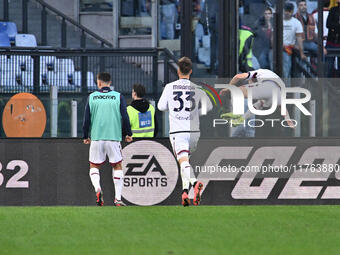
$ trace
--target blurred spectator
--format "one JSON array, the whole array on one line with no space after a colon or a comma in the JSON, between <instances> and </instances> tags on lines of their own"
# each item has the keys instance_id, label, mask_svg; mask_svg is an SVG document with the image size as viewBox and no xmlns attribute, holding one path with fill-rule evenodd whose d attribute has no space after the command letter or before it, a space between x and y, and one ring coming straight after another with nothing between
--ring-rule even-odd
<instances>
[{"instance_id":1,"label":"blurred spectator","mask_svg":"<svg viewBox=\"0 0 340 255\"><path fill-rule=\"evenodd\" d=\"M329 1L327 1L324 3L323 12L323 40L324 44L322 45L326 46L327 38L328 33L327 22L329 11L328 9L329 5ZM318 24L318 10L315 10L313 13L314 21L315 19L316 24Z\"/></svg>"},{"instance_id":2,"label":"blurred spectator","mask_svg":"<svg viewBox=\"0 0 340 255\"><path fill-rule=\"evenodd\" d=\"M239 68L240 72L247 72L253 70L254 70L253 65L253 55L252 50L254 38L254 34L250 31L250 29L244 26L243 25L239 31Z\"/></svg>"},{"instance_id":3,"label":"blurred spectator","mask_svg":"<svg viewBox=\"0 0 340 255\"><path fill-rule=\"evenodd\" d=\"M245 10L243 0L239 0L239 20L240 26L244 23L243 20L244 12L244 8Z\"/></svg>"},{"instance_id":4,"label":"blurred spectator","mask_svg":"<svg viewBox=\"0 0 340 255\"><path fill-rule=\"evenodd\" d=\"M204 2L204 6L202 10L202 14L201 16L200 23L203 24L204 32L205 35L209 35L210 37L210 69L215 71L217 68L218 62L217 58L218 52L218 27L219 21L218 23L219 13L219 0L205 0Z\"/></svg>"},{"instance_id":5,"label":"blurred spectator","mask_svg":"<svg viewBox=\"0 0 340 255\"><path fill-rule=\"evenodd\" d=\"M132 17L143 16L150 16L151 14L151 5L150 0L122 0L121 5L121 15L124 16ZM111 0L107 0L105 1L109 1ZM104 0L100 0L102 1Z\"/></svg>"},{"instance_id":6,"label":"blurred spectator","mask_svg":"<svg viewBox=\"0 0 340 255\"><path fill-rule=\"evenodd\" d=\"M299 20L303 28L303 36L302 38L304 39L303 44L304 50L308 51L312 56L317 57L318 51L318 46L316 42L317 40L317 30L316 23L314 18L312 14L307 13L307 4L306 0L299 0L298 5L298 11L295 17Z\"/></svg>"},{"instance_id":7,"label":"blurred spectator","mask_svg":"<svg viewBox=\"0 0 340 255\"><path fill-rule=\"evenodd\" d=\"M179 9L179 0L161 0L160 3L160 14L161 18L160 25L161 35L161 39L171 40L175 39L175 30L178 18L179 18L178 7Z\"/></svg>"},{"instance_id":8,"label":"blurred spectator","mask_svg":"<svg viewBox=\"0 0 340 255\"><path fill-rule=\"evenodd\" d=\"M303 46L303 41L302 37L303 35L303 29L301 23L297 19L293 17L293 13L294 7L291 3L286 3L284 7L283 31L283 44L284 48L283 55L283 77L286 78L290 77L291 72L292 60L292 56L293 52L296 42L298 43L298 51L299 49L301 59L305 60L306 56L304 55Z\"/></svg>"},{"instance_id":9,"label":"blurred spectator","mask_svg":"<svg viewBox=\"0 0 340 255\"><path fill-rule=\"evenodd\" d=\"M261 68L266 69L272 69L272 50L273 28L273 11L270 7L266 7L264 14L255 24L255 31L256 35L254 45L254 50L255 48L258 52L257 57L258 55L258 60Z\"/></svg>"},{"instance_id":10,"label":"blurred spectator","mask_svg":"<svg viewBox=\"0 0 340 255\"><path fill-rule=\"evenodd\" d=\"M296 0L286 0L285 3L286 4L292 4L293 6L293 15L295 15L297 11L298 8L297 7Z\"/></svg>"},{"instance_id":11,"label":"blurred spectator","mask_svg":"<svg viewBox=\"0 0 340 255\"><path fill-rule=\"evenodd\" d=\"M327 20L328 35L327 38L326 49L336 49L340 48L340 11L339 4L340 0L331 0L330 3L329 10L329 14ZM327 73L327 77L333 77L335 68L334 69L335 57L326 57L326 59L328 66ZM339 75L334 75L337 76Z\"/></svg>"}]
</instances>

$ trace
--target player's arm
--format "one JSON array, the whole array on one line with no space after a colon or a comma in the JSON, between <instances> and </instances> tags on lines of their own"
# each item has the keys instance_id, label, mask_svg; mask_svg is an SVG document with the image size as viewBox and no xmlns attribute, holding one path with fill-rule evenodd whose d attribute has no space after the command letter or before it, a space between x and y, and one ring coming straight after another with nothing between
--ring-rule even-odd
<instances>
[{"instance_id":1,"label":"player's arm","mask_svg":"<svg viewBox=\"0 0 340 255\"><path fill-rule=\"evenodd\" d=\"M304 60L307 59L307 58L304 53L303 42L303 36L304 34L302 24L299 22L297 22L296 35L296 36L298 47L300 54L300 58Z\"/></svg>"},{"instance_id":2,"label":"player's arm","mask_svg":"<svg viewBox=\"0 0 340 255\"><path fill-rule=\"evenodd\" d=\"M307 58L304 53L303 42L303 34L301 33L297 33L296 36L299 50L300 54L300 58L304 60L307 59Z\"/></svg>"},{"instance_id":3,"label":"player's arm","mask_svg":"<svg viewBox=\"0 0 340 255\"><path fill-rule=\"evenodd\" d=\"M249 77L249 73L247 72L248 73L243 73L237 74L234 76L230 82L231 85L235 85L239 83L240 81L247 80Z\"/></svg>"},{"instance_id":4,"label":"player's arm","mask_svg":"<svg viewBox=\"0 0 340 255\"><path fill-rule=\"evenodd\" d=\"M125 135L125 139L127 142L131 142L132 140L132 134L130 122L127 112L126 108L127 108L125 99L122 94L121 96L120 94L120 111L122 119L122 132L124 137Z\"/></svg>"},{"instance_id":5,"label":"player's arm","mask_svg":"<svg viewBox=\"0 0 340 255\"><path fill-rule=\"evenodd\" d=\"M229 84L231 85L235 85L239 83L241 81L247 80L249 78L250 74L249 72L247 73L242 73L235 75L232 79ZM228 93L229 89L225 88L226 89L222 89L219 94L222 96L224 96Z\"/></svg>"},{"instance_id":6,"label":"player's arm","mask_svg":"<svg viewBox=\"0 0 340 255\"><path fill-rule=\"evenodd\" d=\"M89 103L89 99L88 97L87 102L85 108L84 116L83 121L83 139L84 144L88 144L90 143L89 132L90 127L91 123L91 119Z\"/></svg>"},{"instance_id":7,"label":"player's arm","mask_svg":"<svg viewBox=\"0 0 340 255\"><path fill-rule=\"evenodd\" d=\"M167 111L168 109L168 91L167 86L166 86L163 91L161 96L158 102L157 107L160 111Z\"/></svg>"}]
</instances>

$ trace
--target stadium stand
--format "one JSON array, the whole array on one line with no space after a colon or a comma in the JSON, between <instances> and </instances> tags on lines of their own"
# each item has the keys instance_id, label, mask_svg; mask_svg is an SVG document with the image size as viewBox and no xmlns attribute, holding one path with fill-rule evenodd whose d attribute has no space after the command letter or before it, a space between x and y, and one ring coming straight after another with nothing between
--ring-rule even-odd
<instances>
[{"instance_id":1,"label":"stadium stand","mask_svg":"<svg viewBox=\"0 0 340 255\"><path fill-rule=\"evenodd\" d=\"M41 22L41 18L42 6L36 1L27 1L28 14L29 20L27 29L29 29L23 33L33 34L36 37L38 45L42 45ZM47 46L56 47L61 47L61 18L50 10L46 9L47 13L46 18L46 23L48 24L47 35ZM23 14L22 4L22 0L11 0L9 4L9 14L10 20L16 24L18 28L22 28L23 23L22 12ZM67 48L80 48L80 39L82 35L81 31L71 24L66 21L66 28ZM102 43L90 37L87 37L86 44L86 48L100 48Z\"/></svg>"},{"instance_id":2,"label":"stadium stand","mask_svg":"<svg viewBox=\"0 0 340 255\"><path fill-rule=\"evenodd\" d=\"M154 78L152 62L152 53L145 53L144 57L136 55L133 50L127 53L131 61L128 60L119 53L99 56L92 56L90 54L77 53L71 57L62 52L66 52L70 49L78 49L82 47L93 49L112 47L110 43L80 25L77 21L73 21L44 2L39 0L26 1L27 6L25 15L24 1L20 0L11 0L8 4L8 17L10 22L1 22L3 31L6 31L2 45L0 41L0 47L8 47L11 45L17 47L33 47L37 46L37 54L22 56L21 51L28 51L25 49L18 50L13 47L10 54L3 52L2 54L7 56L6 61L1 61L4 68L0 68L0 74L6 82L0 85L3 93L14 93L27 91L34 92L48 92L51 85L58 86L61 92L81 92L86 86L88 92L96 90L95 75L100 71L105 71L111 73L113 78L113 83L117 89L123 93L131 93L130 85L134 83L143 82L151 93L153 90ZM43 41L44 36L42 26L43 17L42 14L46 10L46 23L48 28L45 35L47 41ZM65 30L66 44L66 48L61 48L61 34L63 27ZM15 69L15 76L1 74L10 68L13 72ZM54 55L44 56L45 50L60 52ZM34 62L39 59L39 75L34 66ZM87 80L85 85L81 85L84 74L81 73L85 71ZM39 79L40 91L34 83L35 78ZM8 30L15 32L9 32L13 38L11 43L8 37ZM86 45L80 45L85 33ZM3 0L0 0L0 6L3 6ZM84 58L87 64L83 64ZM129 79L125 79L126 75Z\"/></svg>"}]
</instances>

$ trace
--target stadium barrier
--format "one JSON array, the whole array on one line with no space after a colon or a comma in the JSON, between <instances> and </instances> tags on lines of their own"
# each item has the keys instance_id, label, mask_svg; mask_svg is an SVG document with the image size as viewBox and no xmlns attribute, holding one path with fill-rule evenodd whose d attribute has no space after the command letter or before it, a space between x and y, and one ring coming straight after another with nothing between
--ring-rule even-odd
<instances>
[{"instance_id":1,"label":"stadium barrier","mask_svg":"<svg viewBox=\"0 0 340 255\"><path fill-rule=\"evenodd\" d=\"M191 158L191 162L199 179L205 184L202 196L202 204L207 205L282 204L340 204L340 138L304 138L302 139L251 139L201 140L196 151ZM0 205L95 205L95 196L89 177L88 154L89 147L83 144L81 139L0 139ZM124 200L130 205L180 205L181 183L178 166L172 153L168 139L157 139L155 140L139 140L127 145L123 145L123 164L125 175L123 193ZM101 172L101 181L106 205L112 205L114 192L110 165L105 163ZM189 196L193 196L192 189Z\"/></svg>"},{"instance_id":2,"label":"stadium barrier","mask_svg":"<svg viewBox=\"0 0 340 255\"><path fill-rule=\"evenodd\" d=\"M59 92L70 94L81 94L85 95L97 89L96 80L96 75L100 72L107 72L111 74L112 78L112 85L114 89L121 92L130 94L132 85L136 83L144 84L149 94L156 96L161 90L161 85L168 83L177 79L177 71L174 65L177 60L168 49L158 48L99 49L71 49L45 48L40 48L4 48L0 49L0 92L4 94L12 94L22 92L28 92L36 94L45 94L49 92L51 86L57 86Z\"/></svg>"}]
</instances>

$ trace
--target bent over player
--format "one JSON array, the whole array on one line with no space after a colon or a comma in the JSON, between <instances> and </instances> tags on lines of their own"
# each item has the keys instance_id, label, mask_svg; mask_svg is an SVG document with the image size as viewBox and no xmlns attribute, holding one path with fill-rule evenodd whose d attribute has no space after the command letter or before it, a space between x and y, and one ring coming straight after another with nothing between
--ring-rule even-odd
<instances>
[{"instance_id":1,"label":"bent over player","mask_svg":"<svg viewBox=\"0 0 340 255\"><path fill-rule=\"evenodd\" d=\"M175 155L180 165L183 189L182 196L182 206L189 206L190 202L188 195L189 186L191 182L194 189L194 196L193 205L199 205L201 200L200 195L203 186L202 182L197 181L193 172L193 169L189 162L189 154L195 150L200 136L199 121L199 110L203 110L210 111L212 108L212 104L203 91L196 85L192 83L189 79L192 72L192 63L190 59L186 57L184 57L179 60L177 73L179 77L177 81L167 84L164 89L158 104L158 109L162 111L169 111L169 120L170 130L169 137Z\"/></svg>"},{"instance_id":2,"label":"bent over player","mask_svg":"<svg viewBox=\"0 0 340 255\"><path fill-rule=\"evenodd\" d=\"M104 202L103 197L103 193L100 184L100 175L99 171L100 167L106 160L106 156L108 156L109 161L113 168L112 174L115 190L114 206L125 206L121 199L121 195L123 184L123 178L121 146L122 134L127 142L132 142L132 134L128 115L126 109L126 103L124 97L118 92L110 90L111 76L107 73L99 73L97 76L97 85L99 90L89 95L85 110L83 126L83 139L84 144L90 144L89 156L90 168L90 178L96 193L96 202L98 206L103 206Z\"/></svg>"},{"instance_id":3,"label":"bent over player","mask_svg":"<svg viewBox=\"0 0 340 255\"><path fill-rule=\"evenodd\" d=\"M240 86L240 90L241 89L245 98L248 98L249 89L251 89L252 95L252 99L257 100L253 105L255 109L260 110L270 107L272 105L273 95L272 95L274 90L282 91L286 86L279 76L270 70L266 69L260 69L252 71L245 73L236 74L230 82L230 85L237 85L239 82L247 80L249 84L247 85ZM295 127L293 123L290 118L288 111L284 117L290 127L293 128ZM243 118L247 119L254 115L249 110L244 114ZM229 89L225 88L220 91L220 95L224 96L229 93ZM236 118L233 114L227 113L226 116ZM281 106L281 97L278 97L278 105Z\"/></svg>"}]
</instances>

